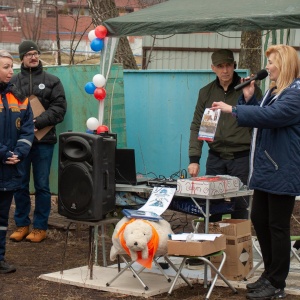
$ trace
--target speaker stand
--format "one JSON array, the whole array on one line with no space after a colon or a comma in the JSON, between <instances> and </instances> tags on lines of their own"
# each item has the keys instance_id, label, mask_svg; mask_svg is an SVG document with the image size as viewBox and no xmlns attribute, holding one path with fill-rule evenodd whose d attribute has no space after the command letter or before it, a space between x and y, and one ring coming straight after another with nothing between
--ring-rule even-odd
<instances>
[{"instance_id":1,"label":"speaker stand","mask_svg":"<svg viewBox=\"0 0 300 300\"><path fill-rule=\"evenodd\" d=\"M62 260L62 268L60 272L62 275L64 270L64 265L65 259L70 228L72 224L81 224L89 226L89 239L88 262L88 267L90 271L90 280L94 279L93 278L93 266L95 263L98 264L98 235L99 225L101 228L102 254L103 256L103 266L106 267L107 265L106 255L105 234L105 230L107 225L116 225L120 219L116 218L109 218L98 221L87 221L73 220L66 218L66 221L69 221L66 231L66 236L63 253Z\"/></svg>"}]
</instances>

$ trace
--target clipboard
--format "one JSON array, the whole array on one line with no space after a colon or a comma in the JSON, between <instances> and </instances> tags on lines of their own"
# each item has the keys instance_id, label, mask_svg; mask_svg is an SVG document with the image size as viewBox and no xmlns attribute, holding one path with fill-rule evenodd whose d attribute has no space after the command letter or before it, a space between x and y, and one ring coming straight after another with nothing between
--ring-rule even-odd
<instances>
[{"instance_id":1,"label":"clipboard","mask_svg":"<svg viewBox=\"0 0 300 300\"><path fill-rule=\"evenodd\" d=\"M132 219L132 218L137 219L143 219L153 221L158 221L163 219L162 217L153 212L139 210L129 209L123 209L122 212L127 218Z\"/></svg>"},{"instance_id":2,"label":"clipboard","mask_svg":"<svg viewBox=\"0 0 300 300\"><path fill-rule=\"evenodd\" d=\"M30 95L29 99L33 113L33 117L35 118L42 114L45 110L38 98L34 95ZM54 126L48 126L39 130L34 133L36 138L39 140L43 138L52 128Z\"/></svg>"}]
</instances>

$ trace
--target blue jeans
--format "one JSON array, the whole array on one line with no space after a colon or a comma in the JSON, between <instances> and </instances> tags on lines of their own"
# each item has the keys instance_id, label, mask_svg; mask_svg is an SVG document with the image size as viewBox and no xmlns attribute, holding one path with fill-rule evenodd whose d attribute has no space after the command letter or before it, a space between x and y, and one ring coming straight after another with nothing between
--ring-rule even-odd
<instances>
[{"instance_id":1,"label":"blue jeans","mask_svg":"<svg viewBox=\"0 0 300 300\"><path fill-rule=\"evenodd\" d=\"M6 237L8 224L9 212L11 204L13 197L13 191L6 192L2 191L0 191L0 261L4 260L6 244Z\"/></svg>"},{"instance_id":2,"label":"blue jeans","mask_svg":"<svg viewBox=\"0 0 300 300\"><path fill-rule=\"evenodd\" d=\"M27 158L22 162L24 167L24 172L22 180L22 188L14 193L14 198L16 206L14 218L17 226L27 226L31 224L31 221L29 217L31 206L29 186L31 166L32 164L32 169L35 191L35 207L33 215L33 228L38 229L47 230L48 226L48 220L51 208L51 195L49 185L49 177L53 153L54 148L54 144L34 144L31 149Z\"/></svg>"}]
</instances>

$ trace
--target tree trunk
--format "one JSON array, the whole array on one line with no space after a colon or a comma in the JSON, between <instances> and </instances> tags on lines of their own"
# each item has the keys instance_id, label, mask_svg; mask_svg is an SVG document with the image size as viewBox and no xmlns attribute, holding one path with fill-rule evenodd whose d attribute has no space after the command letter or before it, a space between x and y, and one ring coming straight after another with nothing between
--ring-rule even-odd
<instances>
[{"instance_id":1,"label":"tree trunk","mask_svg":"<svg viewBox=\"0 0 300 300\"><path fill-rule=\"evenodd\" d=\"M115 4L114 0L87 0L92 17L93 23L95 27L102 24L102 22L109 18L118 17L119 13ZM115 57L118 62L122 64L124 69L138 69L138 67L131 49L129 43L128 39L125 37L120 37Z\"/></svg>"},{"instance_id":2,"label":"tree trunk","mask_svg":"<svg viewBox=\"0 0 300 300\"><path fill-rule=\"evenodd\" d=\"M238 68L241 69L250 69L250 74L254 74L258 72L261 68L261 52L262 46L261 31L243 31L241 37L241 49L239 59Z\"/></svg>"}]
</instances>

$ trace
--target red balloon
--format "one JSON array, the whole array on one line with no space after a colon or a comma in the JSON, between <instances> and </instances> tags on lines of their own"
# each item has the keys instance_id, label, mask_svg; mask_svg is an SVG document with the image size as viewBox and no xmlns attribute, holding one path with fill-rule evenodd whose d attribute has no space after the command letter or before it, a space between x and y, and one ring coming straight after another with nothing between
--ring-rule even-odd
<instances>
[{"instance_id":1,"label":"red balloon","mask_svg":"<svg viewBox=\"0 0 300 300\"><path fill-rule=\"evenodd\" d=\"M108 132L109 130L109 128L105 125L102 125L98 126L97 130L97 134L103 133L104 132Z\"/></svg>"},{"instance_id":2,"label":"red balloon","mask_svg":"<svg viewBox=\"0 0 300 300\"><path fill-rule=\"evenodd\" d=\"M94 96L98 101L99 99L99 101L104 99L106 96L106 90L103 88L96 88L94 92Z\"/></svg>"},{"instance_id":3,"label":"red balloon","mask_svg":"<svg viewBox=\"0 0 300 300\"><path fill-rule=\"evenodd\" d=\"M95 33L96 37L99 37L97 38L104 39L102 38L106 37L107 34L107 30L105 26L101 25L97 26L95 29Z\"/></svg>"}]
</instances>

